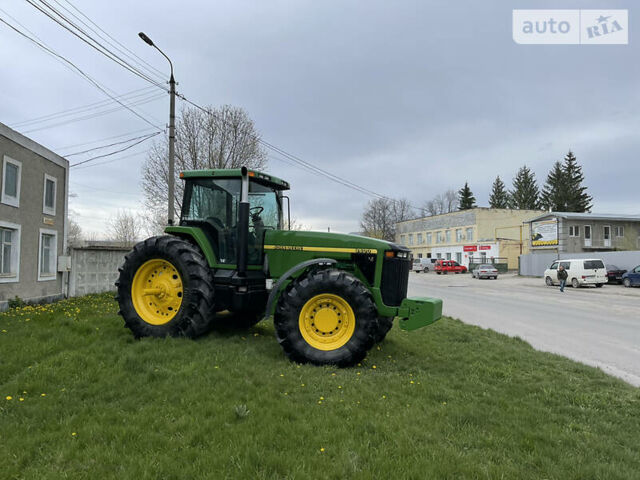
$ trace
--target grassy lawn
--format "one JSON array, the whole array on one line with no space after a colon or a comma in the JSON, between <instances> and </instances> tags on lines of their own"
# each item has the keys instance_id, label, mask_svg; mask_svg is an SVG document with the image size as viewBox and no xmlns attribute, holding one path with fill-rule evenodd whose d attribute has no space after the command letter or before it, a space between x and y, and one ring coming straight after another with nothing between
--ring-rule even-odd
<instances>
[{"instance_id":1,"label":"grassy lawn","mask_svg":"<svg viewBox=\"0 0 640 480\"><path fill-rule=\"evenodd\" d=\"M539 479L607 479L640 477L640 391L595 369L553 355L538 352L522 341L448 319L409 334L394 327L385 342L373 350L361 367L342 370L295 365L286 360L275 339L272 325L263 322L245 333L213 333L197 341L182 339L149 339L134 341L119 316L110 295L74 299L43 307L29 307L0 314L0 478L237 479L287 478L384 479L472 478Z\"/></svg>"}]
</instances>

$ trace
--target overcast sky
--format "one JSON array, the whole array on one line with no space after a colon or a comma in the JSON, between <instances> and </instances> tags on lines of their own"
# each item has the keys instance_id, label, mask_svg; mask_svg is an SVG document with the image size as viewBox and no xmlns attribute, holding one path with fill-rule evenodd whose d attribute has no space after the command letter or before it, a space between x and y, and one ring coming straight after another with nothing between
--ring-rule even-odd
<instances>
[{"instance_id":1,"label":"overcast sky","mask_svg":"<svg viewBox=\"0 0 640 480\"><path fill-rule=\"evenodd\" d=\"M136 37L143 30L173 59L179 91L201 105L239 105L248 112L265 140L318 166L369 189L391 197L405 197L416 206L449 188L459 189L467 180L481 207L487 205L492 182L498 173L509 187L518 168L527 163L542 184L553 163L572 149L583 167L590 193L594 196L594 212L640 214L638 190L640 138L640 53L636 39L640 16L636 1L559 2L329 1L108 1L71 0L73 4L112 36L161 71L168 72L166 60ZM0 122L9 125L107 99L103 93L4 25L0 24L2 97L0 104ZM629 8L629 45L517 45L512 39L512 9L531 8ZM103 232L107 221L119 207L140 211L142 198L139 178L149 141L88 168L72 168L70 208L85 232ZM291 182L292 215L315 229L347 232L359 230L360 215L370 197L293 166L270 154L268 171ZM7 13L51 47L118 94L149 87L148 83L106 59L23 1L2 2L0 16L13 23ZM62 155L151 131L147 123L121 108L112 114L29 132L46 124L31 124L16 129ZM159 126L168 122L168 95L135 108ZM125 136L85 145L89 142L121 135ZM88 156L69 157L72 164Z\"/></svg>"}]
</instances>

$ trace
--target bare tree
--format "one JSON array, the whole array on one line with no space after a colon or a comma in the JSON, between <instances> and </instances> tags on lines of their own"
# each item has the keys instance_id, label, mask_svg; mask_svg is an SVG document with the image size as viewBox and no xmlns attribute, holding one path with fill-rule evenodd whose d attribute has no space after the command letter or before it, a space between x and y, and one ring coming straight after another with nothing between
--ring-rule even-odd
<instances>
[{"instance_id":1,"label":"bare tree","mask_svg":"<svg viewBox=\"0 0 640 480\"><path fill-rule=\"evenodd\" d=\"M258 169L264 169L267 163L267 154L259 142L260 136L255 128L254 122L242 108L225 105L219 108L210 107L208 112L193 108L185 108L181 111L176 130L175 171L175 184L176 188L175 203L176 212L180 212L183 193L183 183L179 179L179 172L186 170L248 167ZM147 208L154 212L166 212L168 199L168 139L165 138L152 146L142 169L143 178L142 183Z\"/></svg>"},{"instance_id":2,"label":"bare tree","mask_svg":"<svg viewBox=\"0 0 640 480\"><path fill-rule=\"evenodd\" d=\"M361 229L364 235L375 238L379 238L391 241L395 241L396 223L411 218L411 207L406 199L396 200L384 197L369 201L362 216L361 223Z\"/></svg>"},{"instance_id":3,"label":"bare tree","mask_svg":"<svg viewBox=\"0 0 640 480\"><path fill-rule=\"evenodd\" d=\"M457 210L458 195L456 191L450 189L443 193L437 195L423 204L422 211L423 216L430 216L453 212Z\"/></svg>"},{"instance_id":4,"label":"bare tree","mask_svg":"<svg viewBox=\"0 0 640 480\"><path fill-rule=\"evenodd\" d=\"M109 240L115 241L125 246L132 246L138 239L142 230L141 225L142 222L132 212L125 210L119 210L114 217L111 218L108 224L108 230Z\"/></svg>"},{"instance_id":5,"label":"bare tree","mask_svg":"<svg viewBox=\"0 0 640 480\"><path fill-rule=\"evenodd\" d=\"M69 217L68 220L68 233L67 231L68 239L68 246L71 247L80 245L83 239L82 236L82 230L80 226L73 218Z\"/></svg>"}]
</instances>

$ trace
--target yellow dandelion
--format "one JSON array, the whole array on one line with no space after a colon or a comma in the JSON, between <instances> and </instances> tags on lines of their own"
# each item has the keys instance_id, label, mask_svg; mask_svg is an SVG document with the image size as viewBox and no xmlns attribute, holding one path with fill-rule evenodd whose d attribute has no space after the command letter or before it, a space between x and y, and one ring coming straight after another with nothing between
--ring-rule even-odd
<instances>
[{"instance_id":1,"label":"yellow dandelion","mask_svg":"<svg viewBox=\"0 0 640 480\"><path fill-rule=\"evenodd\" d=\"M377 368L375 364L374 366L373 364L372 369L376 369Z\"/></svg>"},{"instance_id":2,"label":"yellow dandelion","mask_svg":"<svg viewBox=\"0 0 640 480\"><path fill-rule=\"evenodd\" d=\"M20 402L23 402L24 400L23 396L22 398L21 396L19 399Z\"/></svg>"},{"instance_id":3,"label":"yellow dandelion","mask_svg":"<svg viewBox=\"0 0 640 480\"><path fill-rule=\"evenodd\" d=\"M355 373L358 375L359 375L362 373L360 372Z\"/></svg>"},{"instance_id":4,"label":"yellow dandelion","mask_svg":"<svg viewBox=\"0 0 640 480\"><path fill-rule=\"evenodd\" d=\"M2 332L3 333L7 333L7 330L3 329Z\"/></svg>"},{"instance_id":5,"label":"yellow dandelion","mask_svg":"<svg viewBox=\"0 0 640 480\"><path fill-rule=\"evenodd\" d=\"M342 389L342 385L341 387L339 384L338 389Z\"/></svg>"},{"instance_id":6,"label":"yellow dandelion","mask_svg":"<svg viewBox=\"0 0 640 480\"><path fill-rule=\"evenodd\" d=\"M410 384L414 384L414 381L412 380L411 379Z\"/></svg>"},{"instance_id":7,"label":"yellow dandelion","mask_svg":"<svg viewBox=\"0 0 640 480\"><path fill-rule=\"evenodd\" d=\"M284 395L288 395L288 392L284 392Z\"/></svg>"},{"instance_id":8,"label":"yellow dandelion","mask_svg":"<svg viewBox=\"0 0 640 480\"><path fill-rule=\"evenodd\" d=\"M76 436L78 434L76 432L72 432L71 434L72 436Z\"/></svg>"},{"instance_id":9,"label":"yellow dandelion","mask_svg":"<svg viewBox=\"0 0 640 480\"><path fill-rule=\"evenodd\" d=\"M6 396L6 400L8 401L12 400L12 396Z\"/></svg>"},{"instance_id":10,"label":"yellow dandelion","mask_svg":"<svg viewBox=\"0 0 640 480\"><path fill-rule=\"evenodd\" d=\"M322 404L322 401L320 400L316 403L321 404Z\"/></svg>"},{"instance_id":11,"label":"yellow dandelion","mask_svg":"<svg viewBox=\"0 0 640 480\"><path fill-rule=\"evenodd\" d=\"M280 377L284 377L284 374L280 374Z\"/></svg>"},{"instance_id":12,"label":"yellow dandelion","mask_svg":"<svg viewBox=\"0 0 640 480\"><path fill-rule=\"evenodd\" d=\"M321 447L320 450L320 452L324 452L325 451L324 447Z\"/></svg>"},{"instance_id":13,"label":"yellow dandelion","mask_svg":"<svg viewBox=\"0 0 640 480\"><path fill-rule=\"evenodd\" d=\"M382 398L385 399L386 399L386 395L382 395Z\"/></svg>"},{"instance_id":14,"label":"yellow dandelion","mask_svg":"<svg viewBox=\"0 0 640 480\"><path fill-rule=\"evenodd\" d=\"M303 383L302 382L301 387L305 387L305 384Z\"/></svg>"},{"instance_id":15,"label":"yellow dandelion","mask_svg":"<svg viewBox=\"0 0 640 480\"><path fill-rule=\"evenodd\" d=\"M324 397L322 396L321 395L320 400L324 400Z\"/></svg>"},{"instance_id":16,"label":"yellow dandelion","mask_svg":"<svg viewBox=\"0 0 640 480\"><path fill-rule=\"evenodd\" d=\"M41 397L45 397L46 395L46 393L41 393Z\"/></svg>"},{"instance_id":17,"label":"yellow dandelion","mask_svg":"<svg viewBox=\"0 0 640 480\"><path fill-rule=\"evenodd\" d=\"M336 373L332 373L331 376L336 376Z\"/></svg>"}]
</instances>

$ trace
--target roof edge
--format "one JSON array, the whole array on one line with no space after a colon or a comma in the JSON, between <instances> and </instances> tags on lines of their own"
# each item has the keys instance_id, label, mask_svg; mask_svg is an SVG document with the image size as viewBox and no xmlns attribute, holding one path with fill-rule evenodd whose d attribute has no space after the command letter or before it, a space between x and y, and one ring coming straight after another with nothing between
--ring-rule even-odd
<instances>
[{"instance_id":1,"label":"roof edge","mask_svg":"<svg viewBox=\"0 0 640 480\"><path fill-rule=\"evenodd\" d=\"M21 146L62 167L66 169L69 169L69 161L56 153L31 139L0 122L0 134L8 139Z\"/></svg>"}]
</instances>

